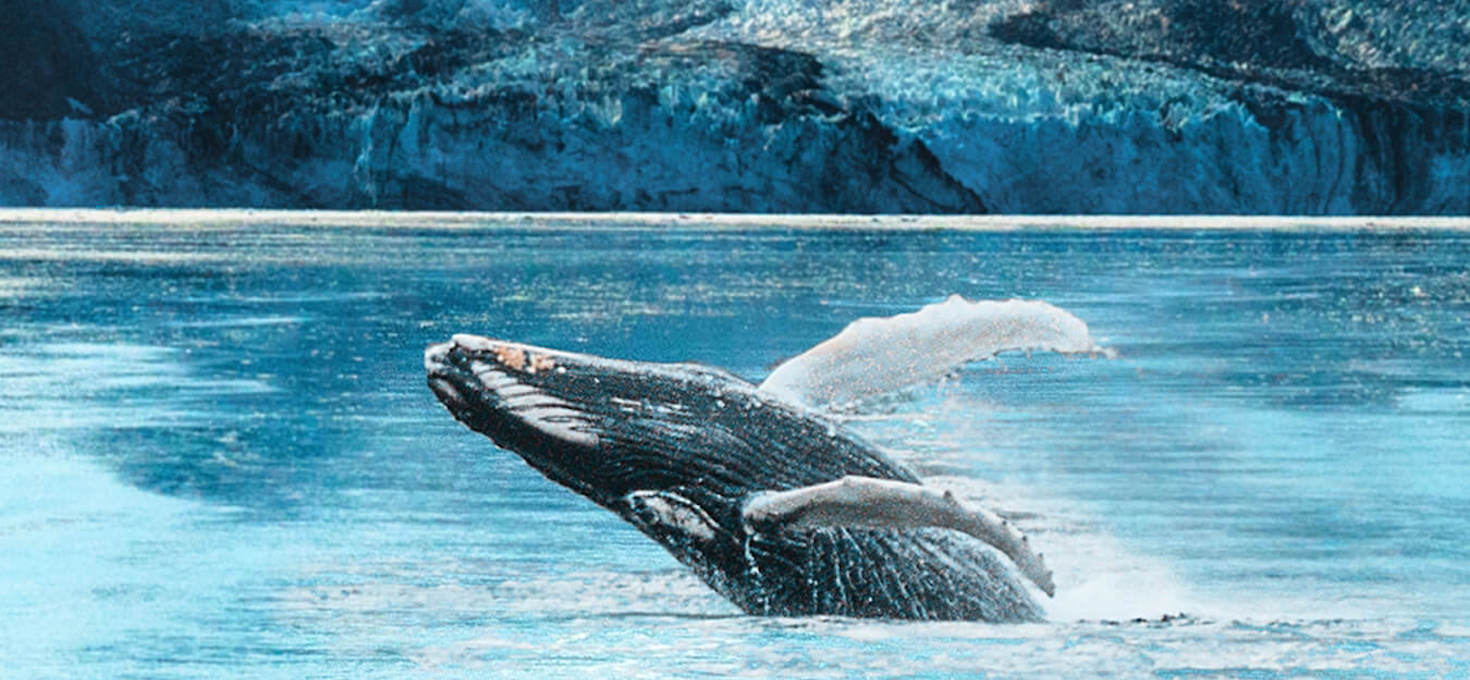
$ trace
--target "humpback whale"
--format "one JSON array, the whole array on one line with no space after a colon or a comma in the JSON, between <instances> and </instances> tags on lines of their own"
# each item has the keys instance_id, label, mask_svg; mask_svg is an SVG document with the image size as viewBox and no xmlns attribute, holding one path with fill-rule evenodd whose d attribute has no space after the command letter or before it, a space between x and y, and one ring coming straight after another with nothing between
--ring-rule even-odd
<instances>
[{"instance_id":1,"label":"humpback whale","mask_svg":"<svg viewBox=\"0 0 1470 680\"><path fill-rule=\"evenodd\" d=\"M1026 581L1050 596L1054 591L1051 573L1023 535L999 516L924 485L915 474L839 423L792 399L789 381L779 390L763 389L722 370L692 363L662 364L607 358L461 333L425 351L428 386L457 420L522 458L549 479L591 500L639 529L745 612L761 615L816 615L939 620L1030 621L1044 616ZM1046 345L1060 350L1095 351L1083 324L1080 336ZM1046 304L1045 314L1076 318Z\"/></svg>"}]
</instances>

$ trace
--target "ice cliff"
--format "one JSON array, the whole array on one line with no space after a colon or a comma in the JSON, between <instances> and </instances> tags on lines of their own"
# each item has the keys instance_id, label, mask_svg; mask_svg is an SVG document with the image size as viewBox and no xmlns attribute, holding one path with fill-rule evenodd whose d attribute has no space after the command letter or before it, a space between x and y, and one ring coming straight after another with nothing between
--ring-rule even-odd
<instances>
[{"instance_id":1,"label":"ice cliff","mask_svg":"<svg viewBox=\"0 0 1470 680\"><path fill-rule=\"evenodd\" d=\"M0 76L0 205L99 205L808 212L1470 214L1470 0L1387 3L1360 0L958 0L915 3L892 0L208 0L188 3L169 0L0 0Z\"/></svg>"}]
</instances>

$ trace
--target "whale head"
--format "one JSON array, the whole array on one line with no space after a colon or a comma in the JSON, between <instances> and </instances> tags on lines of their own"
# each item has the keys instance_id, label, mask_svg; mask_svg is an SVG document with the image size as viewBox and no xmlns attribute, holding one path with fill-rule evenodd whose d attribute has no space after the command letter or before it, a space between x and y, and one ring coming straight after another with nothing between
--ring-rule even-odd
<instances>
[{"instance_id":1,"label":"whale head","mask_svg":"<svg viewBox=\"0 0 1470 680\"><path fill-rule=\"evenodd\" d=\"M752 385L723 371L693 364L659 364L618 360L477 336L461 334L425 350L427 384L454 417L473 430L488 436L501 448L516 453L549 478L632 520L645 514L650 504L629 499L633 491L668 491L684 487L706 488L712 469L725 466L719 455L744 454L745 445L730 441L727 431L709 424L736 415L724 412L739 402L738 396L755 393ZM744 494L745 488L730 488L732 495Z\"/></svg>"},{"instance_id":2,"label":"whale head","mask_svg":"<svg viewBox=\"0 0 1470 680\"><path fill-rule=\"evenodd\" d=\"M474 430L490 436L497 444L514 451L596 447L596 429L576 403L567 399L567 381L557 378L571 370L584 375L588 357L518 343L499 341L472 335L456 335L450 342L429 346L424 354L428 386L456 418Z\"/></svg>"},{"instance_id":3,"label":"whale head","mask_svg":"<svg viewBox=\"0 0 1470 680\"><path fill-rule=\"evenodd\" d=\"M696 364L664 364L619 360L463 334L425 349L427 384L455 418L518 456L551 479L619 515L691 567L716 590L738 601L744 597L735 583L746 570L740 544L743 534L739 505L750 493L778 484L789 487L794 468L767 460L777 449L758 445L767 429L782 425L766 423L771 414L795 413L795 407L761 393L752 384L723 371Z\"/></svg>"}]
</instances>

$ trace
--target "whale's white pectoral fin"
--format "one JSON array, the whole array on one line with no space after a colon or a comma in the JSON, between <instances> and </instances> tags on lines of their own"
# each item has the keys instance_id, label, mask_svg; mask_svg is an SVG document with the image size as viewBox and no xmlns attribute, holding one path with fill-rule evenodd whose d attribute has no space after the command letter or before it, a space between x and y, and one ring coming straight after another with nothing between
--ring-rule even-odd
<instances>
[{"instance_id":1,"label":"whale's white pectoral fin","mask_svg":"<svg viewBox=\"0 0 1470 680\"><path fill-rule=\"evenodd\" d=\"M813 407L843 404L938 378L962 364L1013 350L1047 350L1065 353L1107 352L1094 343L1084 322L1072 314L1047 302L1026 300L970 301L955 294L943 302L928 305L914 312L881 318L862 318L851 323L838 334L779 366L759 385L762 390Z\"/></svg>"},{"instance_id":2,"label":"whale's white pectoral fin","mask_svg":"<svg viewBox=\"0 0 1470 680\"><path fill-rule=\"evenodd\" d=\"M1055 590L1051 572L1045 565L1041 554L1033 552L1027 539L1006 521L988 510L963 504L951 494L917 484L858 476L847 476L835 481L784 491L765 492L753 495L743 507L742 516L747 525L758 528L774 526L789 528L839 527L862 528L910 529L932 527L952 529L969 534L994 547L1011 559L1021 572L1050 597Z\"/></svg>"}]
</instances>

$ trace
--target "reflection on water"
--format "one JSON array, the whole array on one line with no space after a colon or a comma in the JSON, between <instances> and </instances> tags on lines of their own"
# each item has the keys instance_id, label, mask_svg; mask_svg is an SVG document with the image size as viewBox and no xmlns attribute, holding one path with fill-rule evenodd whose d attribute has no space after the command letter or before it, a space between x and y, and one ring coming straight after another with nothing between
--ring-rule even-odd
<instances>
[{"instance_id":1,"label":"reflection on water","mask_svg":"<svg viewBox=\"0 0 1470 680\"><path fill-rule=\"evenodd\" d=\"M459 230L254 226L3 225L0 237L0 460L0 653L25 676L120 677L469 675L502 677L719 675L995 675L1388 673L1464 674L1470 654L1467 437L1470 433L1470 239L1457 233L1205 233L1171 232L907 233L781 230L555 230L520 223ZM639 360L700 360L754 379L860 316L902 313L954 293L976 298L1040 297L1079 315L1118 359L1006 355L842 417L936 483L1009 512L1045 550L1060 587L1047 624L1012 626L747 618L696 580L651 542L452 421L422 384L421 347L461 330Z\"/></svg>"}]
</instances>

